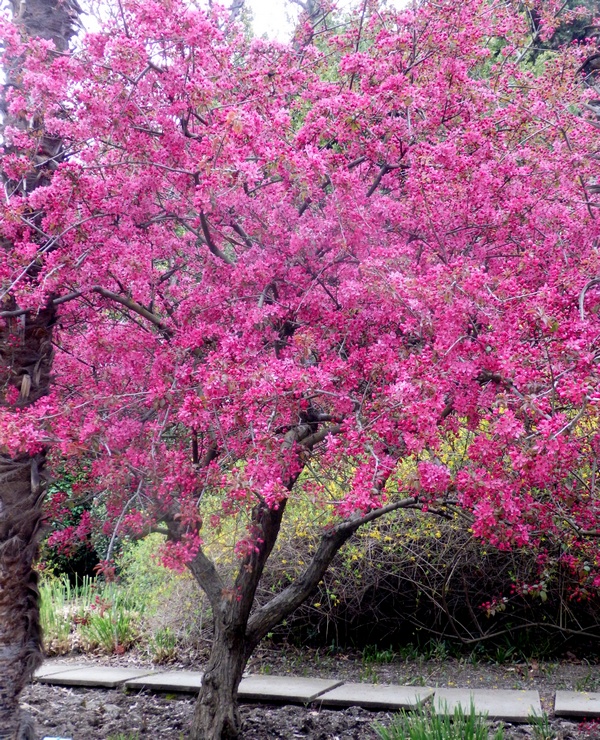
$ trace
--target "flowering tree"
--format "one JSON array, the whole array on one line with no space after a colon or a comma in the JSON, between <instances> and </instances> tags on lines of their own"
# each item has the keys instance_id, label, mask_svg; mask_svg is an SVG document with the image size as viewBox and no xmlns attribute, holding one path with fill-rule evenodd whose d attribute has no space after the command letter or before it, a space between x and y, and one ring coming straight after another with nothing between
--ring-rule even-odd
<instances>
[{"instance_id":1,"label":"flowering tree","mask_svg":"<svg viewBox=\"0 0 600 740\"><path fill-rule=\"evenodd\" d=\"M8 245L0 279L15 303L2 313L5 334L51 307L57 312L52 392L25 405L18 401L26 379L3 379L0 443L11 460L30 459L51 442L66 456L93 458L93 485L106 495L107 531L164 532L166 562L190 570L213 607L214 640L192 727L192 738L235 737L240 729L235 694L249 655L266 633L309 596L337 552L360 526L402 508L464 512L476 534L499 547L544 547L543 537L554 533L565 541L566 560L576 569L585 557L590 584L599 585L597 462L598 452L598 255L593 153L597 134L584 105L594 94L574 76L587 52L576 47L554 57L541 74L519 67L528 26L512 4L445 0L395 12L366 1L340 30L328 30L329 6L311 7L290 46L252 39L218 8L209 12L176 0L123 0L96 32L85 35L76 54L58 57L47 40L25 42L5 26L6 57L27 56L20 84L6 94L12 117L44 121L45 131L63 142L67 154L41 189L12 188L3 207L2 235ZM323 523L320 543L302 575L259 607L254 596L278 536L288 500L300 491L310 495ZM40 142L34 132L7 125L4 170L13 183L26 182ZM228 517L242 523L235 574L221 571L205 544ZM545 2L539 23L551 35L561 3ZM461 444L461 454L444 463L439 451L451 441Z\"/></svg>"}]
</instances>

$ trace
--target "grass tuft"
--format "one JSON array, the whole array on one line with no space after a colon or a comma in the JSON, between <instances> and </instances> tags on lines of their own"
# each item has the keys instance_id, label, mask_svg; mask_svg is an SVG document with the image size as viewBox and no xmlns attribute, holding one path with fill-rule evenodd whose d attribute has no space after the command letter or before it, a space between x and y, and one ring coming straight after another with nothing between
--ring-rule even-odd
<instances>
[{"instance_id":1,"label":"grass tuft","mask_svg":"<svg viewBox=\"0 0 600 740\"><path fill-rule=\"evenodd\" d=\"M394 719L388 728L376 724L374 728L381 740L489 740L489 727L486 718L475 714L475 709L472 704L467 714L460 706L455 709L453 714L436 715L431 707L420 706L416 711L409 713L402 711ZM493 740L504 740L504 728L500 726L493 736Z\"/></svg>"}]
</instances>

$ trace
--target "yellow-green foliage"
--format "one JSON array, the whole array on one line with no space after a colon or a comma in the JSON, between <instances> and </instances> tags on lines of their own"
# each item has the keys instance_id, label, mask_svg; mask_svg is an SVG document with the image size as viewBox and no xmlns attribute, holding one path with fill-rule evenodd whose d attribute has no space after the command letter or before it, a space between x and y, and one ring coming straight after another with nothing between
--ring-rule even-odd
<instances>
[{"instance_id":1,"label":"yellow-green foliage","mask_svg":"<svg viewBox=\"0 0 600 740\"><path fill-rule=\"evenodd\" d=\"M163 566L160 557L160 549L164 539L161 535L153 534L143 539L126 546L120 562L122 587L126 588L133 601L139 605L142 613L140 631L141 641L152 658L159 662L171 660L182 647L193 647L205 637L203 633L210 622L210 608L189 572L178 573Z\"/></svg>"}]
</instances>

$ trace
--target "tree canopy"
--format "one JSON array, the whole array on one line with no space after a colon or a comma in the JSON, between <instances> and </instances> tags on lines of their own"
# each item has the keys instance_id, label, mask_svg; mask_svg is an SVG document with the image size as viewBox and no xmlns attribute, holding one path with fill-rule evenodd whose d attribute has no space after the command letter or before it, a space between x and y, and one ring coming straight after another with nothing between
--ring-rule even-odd
<instances>
[{"instance_id":1,"label":"tree canopy","mask_svg":"<svg viewBox=\"0 0 600 740\"><path fill-rule=\"evenodd\" d=\"M530 28L518 4L444 0L394 11L367 1L337 27L326 7L316 21L305 15L290 46L250 37L222 8L203 9L179 0L124 0L68 57L45 39L24 41L11 23L2 24L6 59L24 58L22 76L6 97L13 118L36 122L30 129L8 126L3 167L8 182L1 226L5 248L0 267L2 294L13 301L0 315L17 346L22 317L56 306L54 380L49 393L30 402L31 372L1 371L0 443L11 455L32 454L52 443L66 457L91 459L93 486L106 497L107 531L165 531L167 561L190 568L209 597L217 620L241 622L250 651L275 621L304 599L335 552L360 524L401 507L462 512L476 535L499 547L540 547L554 533L564 544L563 558L577 568L585 559L587 585L600 585L598 535L599 277L596 177L597 124L587 104L596 94L576 73L590 51L584 43L563 50L534 69L521 63ZM287 500L301 488L322 512L323 542L301 580L253 613L254 592L278 532ZM239 568L232 583L218 573L202 544L226 517L237 517L246 524L236 544ZM38 151L41 135L61 141L63 162ZM22 184L36 176L45 186L30 191Z\"/></svg>"}]
</instances>

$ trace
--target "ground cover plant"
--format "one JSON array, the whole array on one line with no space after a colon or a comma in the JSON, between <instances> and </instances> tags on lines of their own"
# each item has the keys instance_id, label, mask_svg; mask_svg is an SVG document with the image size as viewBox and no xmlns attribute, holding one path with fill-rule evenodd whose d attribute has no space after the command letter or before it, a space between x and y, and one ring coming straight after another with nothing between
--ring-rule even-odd
<instances>
[{"instance_id":1,"label":"ground cover plant","mask_svg":"<svg viewBox=\"0 0 600 740\"><path fill-rule=\"evenodd\" d=\"M74 466L85 457L92 492L104 501L104 521L85 520L61 531L65 544L100 524L108 538L106 576L119 533L164 535L164 561L175 568L188 568L208 598L215 628L212 645L190 737L235 737L240 730L235 693L246 662L261 639L310 595L343 545L364 525L405 508L433 517L463 517L474 535L498 548L528 547L537 551L540 578L530 586L544 599L543 574L558 560L578 578L572 596L584 598L600 584L598 542L598 319L597 138L592 47L574 46L527 66L530 27L517 3L425 2L397 11L366 1L342 19L326 4L309 4L290 45L253 39L229 12L172 0L127 0L99 11L99 28L79 38L75 54L65 53L75 5L39 1L2 27L6 70L3 173L7 196L2 207L0 429L2 451L0 608L1 676L5 737L19 736L16 700L38 658L36 581L31 572L43 490L41 473L49 444ZM278 537L290 496L311 499L319 541L301 573L260 605L254 598ZM229 519L238 531L227 558L212 557L211 542ZM540 4L540 34L551 34L565 6L560 2ZM68 503L60 496L49 503L56 518ZM34 26L31 7L54 22Z\"/></svg>"},{"instance_id":2,"label":"ground cover plant","mask_svg":"<svg viewBox=\"0 0 600 740\"><path fill-rule=\"evenodd\" d=\"M44 579L40 587L40 616L46 654L53 655L67 653L75 648L87 651L99 649L109 654L123 654L133 645L142 622L143 606L134 600L127 590L114 583L104 584L94 582L87 577L80 585L72 586L66 577Z\"/></svg>"},{"instance_id":3,"label":"ground cover plant","mask_svg":"<svg viewBox=\"0 0 600 740\"><path fill-rule=\"evenodd\" d=\"M269 645L297 652L303 645L318 649L326 655L341 651L358 652L366 667L405 658L451 657L502 664L519 661L570 655L589 656L598 640L597 600L593 594L585 600L568 598L580 581L568 569L560 568L544 577L545 600L535 590L531 596L522 587L540 582L537 555L526 548L500 551L475 539L460 522L424 518L411 511L392 522L382 520L362 529L335 559L309 599L269 633ZM104 611L110 621L123 611L133 616L124 634L136 634L135 649L157 661L203 659L210 641L211 606L193 587L191 573L174 573L160 564L161 535L152 535L127 546L116 562L117 581L83 579L79 589L64 576L42 576L42 623L46 653L55 654L87 646L82 610L88 614L96 599L115 608ZM319 531L307 526L310 511L290 500L279 539L257 593L256 604L264 603L298 577L318 546ZM224 522L219 538L211 543L210 555L232 567L236 528ZM102 647L107 653L121 652L130 640L108 640Z\"/></svg>"},{"instance_id":4,"label":"ground cover plant","mask_svg":"<svg viewBox=\"0 0 600 740\"><path fill-rule=\"evenodd\" d=\"M467 713L459 705L453 712L442 715L436 714L431 707L420 707L413 713L400 712L388 727L375 726L381 740L487 740L491 737L495 740L504 740L504 731L501 726L490 736L488 721L475 713L475 709L472 704Z\"/></svg>"}]
</instances>

